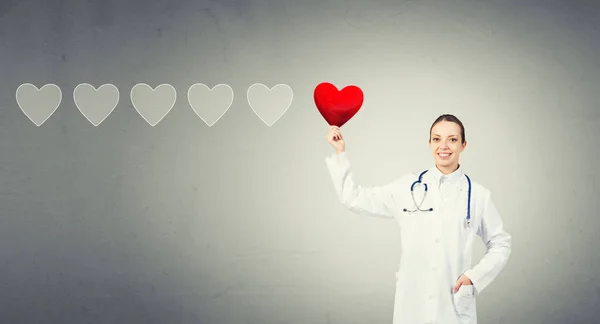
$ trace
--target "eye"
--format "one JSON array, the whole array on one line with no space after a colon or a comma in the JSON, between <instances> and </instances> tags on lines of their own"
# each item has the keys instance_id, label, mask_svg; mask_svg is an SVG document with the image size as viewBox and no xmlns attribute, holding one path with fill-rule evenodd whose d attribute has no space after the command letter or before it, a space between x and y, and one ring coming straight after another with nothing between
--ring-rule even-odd
<instances>
[{"instance_id":1,"label":"eye","mask_svg":"<svg viewBox=\"0 0 600 324\"><path fill-rule=\"evenodd\" d=\"M434 142L439 140L439 138L434 138L433 140Z\"/></svg>"},{"instance_id":2,"label":"eye","mask_svg":"<svg viewBox=\"0 0 600 324\"><path fill-rule=\"evenodd\" d=\"M455 142L458 140L455 138L450 139L454 142Z\"/></svg>"}]
</instances>

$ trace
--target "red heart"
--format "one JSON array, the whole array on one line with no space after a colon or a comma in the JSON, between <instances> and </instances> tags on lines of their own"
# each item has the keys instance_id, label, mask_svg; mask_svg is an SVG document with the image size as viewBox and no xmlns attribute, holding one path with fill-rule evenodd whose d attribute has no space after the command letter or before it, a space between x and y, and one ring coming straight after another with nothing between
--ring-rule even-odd
<instances>
[{"instance_id":1,"label":"red heart","mask_svg":"<svg viewBox=\"0 0 600 324\"><path fill-rule=\"evenodd\" d=\"M362 105L364 98L362 90L358 87L353 85L347 86L340 91L331 83L323 82L318 85L314 91L314 101L320 113L328 123L332 126L334 125L340 127L348 121L358 112Z\"/></svg>"}]
</instances>

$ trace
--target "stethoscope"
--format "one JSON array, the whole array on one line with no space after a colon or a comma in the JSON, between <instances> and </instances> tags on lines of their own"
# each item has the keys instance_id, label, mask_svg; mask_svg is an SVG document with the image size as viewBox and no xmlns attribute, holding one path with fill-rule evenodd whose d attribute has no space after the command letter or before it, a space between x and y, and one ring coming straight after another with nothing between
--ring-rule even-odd
<instances>
[{"instance_id":1,"label":"stethoscope","mask_svg":"<svg viewBox=\"0 0 600 324\"><path fill-rule=\"evenodd\" d=\"M424 170L419 176L417 180L413 182L410 188L412 198L415 205L416 209L412 210L409 210L405 208L402 210L405 212L411 212L422 211L424 212L429 211L433 211L433 208L421 209L422 204L425 200L428 190L427 184L422 182L422 176L429 170ZM467 214L465 221L465 226L469 227L471 219L470 220L471 206L471 182L469 177L465 174L468 183ZM417 204L414 195L414 186L421 183L424 187L424 194L420 204Z\"/></svg>"}]
</instances>

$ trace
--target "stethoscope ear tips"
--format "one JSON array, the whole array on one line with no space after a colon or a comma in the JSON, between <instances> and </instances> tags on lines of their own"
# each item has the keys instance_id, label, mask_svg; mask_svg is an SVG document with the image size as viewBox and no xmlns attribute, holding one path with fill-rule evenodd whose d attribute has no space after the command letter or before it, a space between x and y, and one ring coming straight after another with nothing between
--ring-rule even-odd
<instances>
[{"instance_id":1,"label":"stethoscope ear tips","mask_svg":"<svg viewBox=\"0 0 600 324\"><path fill-rule=\"evenodd\" d=\"M407 212L407 209L405 208L402 210L405 212Z\"/></svg>"},{"instance_id":2,"label":"stethoscope ear tips","mask_svg":"<svg viewBox=\"0 0 600 324\"><path fill-rule=\"evenodd\" d=\"M429 211L433 211L433 208L429 208Z\"/></svg>"}]
</instances>

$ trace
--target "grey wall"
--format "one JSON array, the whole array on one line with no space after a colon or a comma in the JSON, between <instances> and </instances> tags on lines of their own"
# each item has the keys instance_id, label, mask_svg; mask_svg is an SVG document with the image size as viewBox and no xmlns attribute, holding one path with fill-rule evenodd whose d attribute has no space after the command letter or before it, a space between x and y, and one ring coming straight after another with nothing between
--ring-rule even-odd
<instances>
[{"instance_id":1,"label":"grey wall","mask_svg":"<svg viewBox=\"0 0 600 324\"><path fill-rule=\"evenodd\" d=\"M466 123L468 144L460 160L471 177L489 188L513 238L513 254L503 273L478 299L480 323L592 323L600 305L599 203L600 39L600 7L593 1L190 1L41 1L13 0L0 3L0 288L0 323L391 323L395 272L400 256L399 231L394 221L355 216L338 203L323 159L334 151L325 140L327 125L314 107L312 91L319 82L360 86L366 95L363 108L343 129L357 181L366 186L383 184L406 172L426 168L433 163L426 140L430 124L440 113L454 113ZM193 83L228 84L235 94L231 109L210 128L192 111L185 94ZM171 84L177 91L177 100L170 113L153 127L136 112L128 93L136 83ZM245 92L253 83L286 84L293 90L293 101L287 112L269 128L249 107ZM121 96L115 110L95 128L74 104L73 90L80 83L114 84ZM22 83L55 84L62 90L62 104L40 127L36 126L17 105L16 90ZM479 243L474 251L477 260L485 249Z\"/></svg>"}]
</instances>

